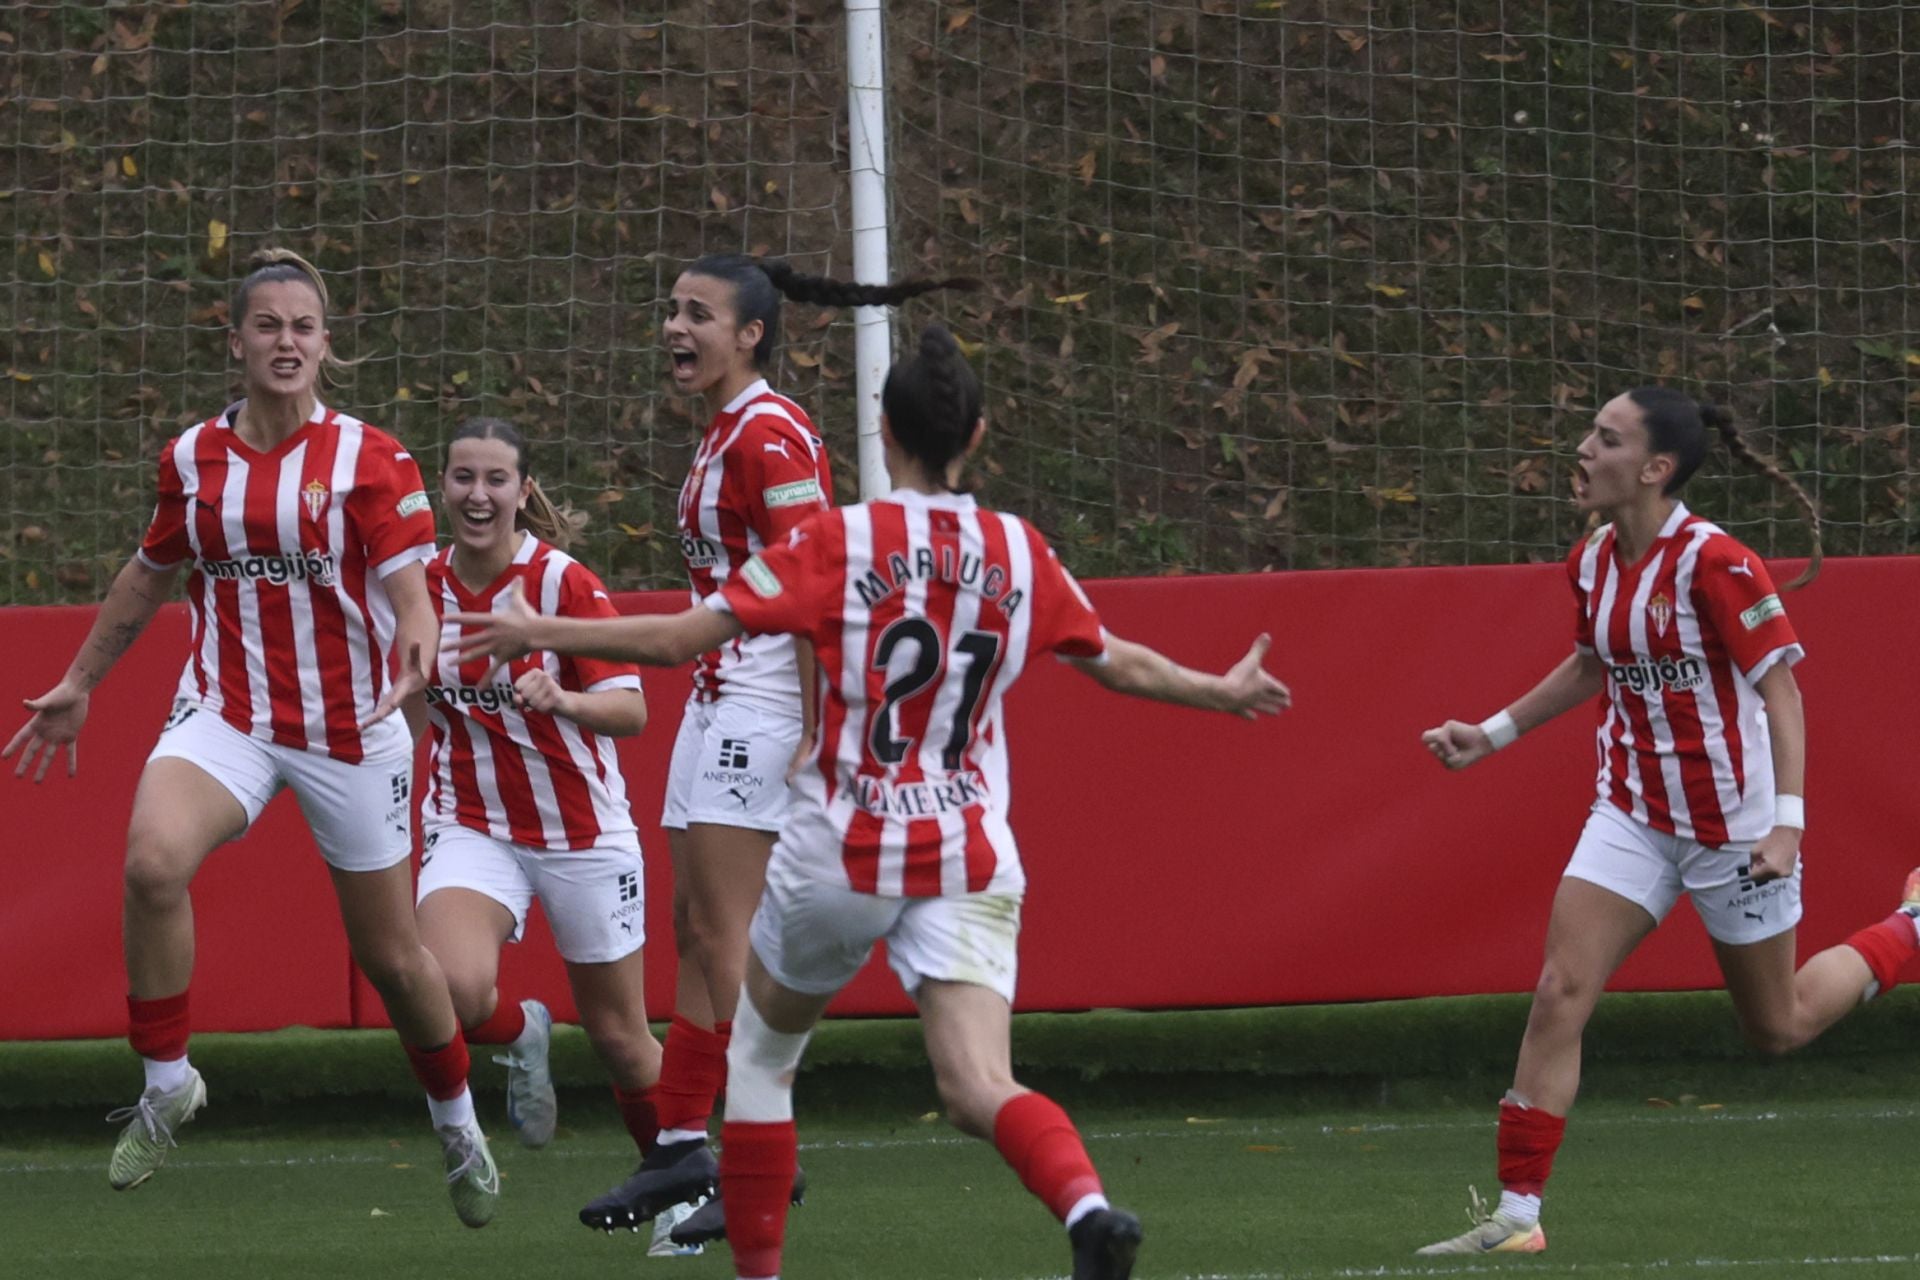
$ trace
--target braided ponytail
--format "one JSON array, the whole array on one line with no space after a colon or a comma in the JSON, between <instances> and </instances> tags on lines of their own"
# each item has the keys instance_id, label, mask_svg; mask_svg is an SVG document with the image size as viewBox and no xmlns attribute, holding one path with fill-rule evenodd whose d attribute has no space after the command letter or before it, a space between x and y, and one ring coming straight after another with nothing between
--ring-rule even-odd
<instances>
[{"instance_id":1,"label":"braided ponytail","mask_svg":"<svg viewBox=\"0 0 1920 1280\"><path fill-rule=\"evenodd\" d=\"M1704 424L1716 429L1731 455L1761 472L1789 491L1801 508L1809 526L1812 544L1809 563L1799 576L1784 585L1783 590L1799 589L1817 577L1823 562L1821 518L1815 502L1803 486L1784 470L1776 460L1757 451L1741 432L1729 413L1720 406L1702 401L1698 409Z\"/></svg>"},{"instance_id":2,"label":"braided ponytail","mask_svg":"<svg viewBox=\"0 0 1920 1280\"><path fill-rule=\"evenodd\" d=\"M268 246L255 250L246 261L246 273L229 302L229 326L237 330L248 315L252 291L261 284L292 281L303 283L314 289L319 301L323 323L330 310L330 295L322 276L314 265L295 251L282 247ZM322 378L329 383L336 381L339 372L360 362L339 357L329 344L321 359Z\"/></svg>"},{"instance_id":3,"label":"braided ponytail","mask_svg":"<svg viewBox=\"0 0 1920 1280\"><path fill-rule=\"evenodd\" d=\"M765 370L771 363L778 344L781 297L824 307L895 305L922 294L944 289L972 291L982 287L978 280L962 277L940 279L912 278L883 285L862 284L800 273L782 259L764 259L742 254L707 255L693 262L685 272L724 280L733 286L737 322L740 328L759 320L764 329L753 350L754 367Z\"/></svg>"}]
</instances>

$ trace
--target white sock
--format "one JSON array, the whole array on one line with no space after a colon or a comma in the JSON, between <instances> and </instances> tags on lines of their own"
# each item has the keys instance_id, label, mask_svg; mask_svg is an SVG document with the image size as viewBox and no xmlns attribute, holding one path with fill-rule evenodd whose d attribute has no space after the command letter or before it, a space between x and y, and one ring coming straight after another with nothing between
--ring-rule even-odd
<instances>
[{"instance_id":1,"label":"white sock","mask_svg":"<svg viewBox=\"0 0 1920 1280\"><path fill-rule=\"evenodd\" d=\"M708 1131L704 1128L700 1130L682 1129L675 1129L663 1129L659 1131L656 1140L659 1145L663 1146L692 1141L707 1141Z\"/></svg>"},{"instance_id":2,"label":"white sock","mask_svg":"<svg viewBox=\"0 0 1920 1280\"><path fill-rule=\"evenodd\" d=\"M174 1093L185 1087L193 1074L188 1057L184 1055L177 1059L169 1060L158 1060L142 1057L142 1063L145 1077L144 1086L146 1090L157 1090L164 1093Z\"/></svg>"},{"instance_id":3,"label":"white sock","mask_svg":"<svg viewBox=\"0 0 1920 1280\"><path fill-rule=\"evenodd\" d=\"M435 1128L464 1127L475 1123L475 1111L470 1090L464 1086L458 1096L452 1099L443 1101L429 1096L427 1100L432 1121Z\"/></svg>"},{"instance_id":4,"label":"white sock","mask_svg":"<svg viewBox=\"0 0 1920 1280\"><path fill-rule=\"evenodd\" d=\"M1069 1231L1081 1220L1089 1214L1110 1207L1110 1203L1103 1193L1095 1192L1086 1195L1076 1202L1066 1216L1064 1224Z\"/></svg>"},{"instance_id":5,"label":"white sock","mask_svg":"<svg viewBox=\"0 0 1920 1280\"><path fill-rule=\"evenodd\" d=\"M1538 1224L1542 1200L1540 1196L1520 1194L1504 1189L1495 1212L1508 1220L1524 1227L1531 1227Z\"/></svg>"}]
</instances>

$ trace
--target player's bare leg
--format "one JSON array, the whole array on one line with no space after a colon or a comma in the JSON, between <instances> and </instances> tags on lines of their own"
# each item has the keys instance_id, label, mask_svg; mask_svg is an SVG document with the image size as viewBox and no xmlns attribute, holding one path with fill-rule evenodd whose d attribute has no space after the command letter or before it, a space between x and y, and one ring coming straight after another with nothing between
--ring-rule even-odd
<instances>
[{"instance_id":1,"label":"player's bare leg","mask_svg":"<svg viewBox=\"0 0 1920 1280\"><path fill-rule=\"evenodd\" d=\"M227 789L200 767L180 758L164 757L150 762L141 774L129 828L123 887L123 942L128 975L130 1040L142 1058L146 1084L136 1105L113 1113L109 1119L126 1120L109 1165L110 1182L117 1190L139 1186L163 1164L179 1130L206 1102L205 1084L188 1060L188 993L196 951L189 885L210 851L245 831L246 811Z\"/></svg>"},{"instance_id":2,"label":"player's bare leg","mask_svg":"<svg viewBox=\"0 0 1920 1280\"><path fill-rule=\"evenodd\" d=\"M514 916L509 909L491 897L470 889L451 887L434 890L417 905L416 916L422 941L440 964L469 1050L474 1044L505 1047L493 1060L507 1068L507 1109L509 1122L523 1147L541 1148L551 1141L557 1122L557 1102L549 1067L551 1015L538 999L504 999L498 988L499 952L513 934Z\"/></svg>"},{"instance_id":3,"label":"player's bare leg","mask_svg":"<svg viewBox=\"0 0 1920 1280\"><path fill-rule=\"evenodd\" d=\"M467 1081L468 1053L442 968L421 940L413 912L411 868L405 859L381 871L355 872L329 868L353 958L379 994L427 1095L434 1126L442 1142L449 1188L458 1215L466 1225L479 1227L491 1220L498 1201L499 1176L475 1114Z\"/></svg>"},{"instance_id":4,"label":"player's bare leg","mask_svg":"<svg viewBox=\"0 0 1920 1280\"><path fill-rule=\"evenodd\" d=\"M654 1090L660 1075L662 1051L646 1020L644 952L636 951L619 960L605 963L568 963L567 972L583 1028L613 1082L613 1092L624 1122L644 1157L653 1148L659 1129ZM698 1253L697 1247L683 1249L663 1237L683 1216L670 1213L658 1216L656 1239L650 1243L649 1253Z\"/></svg>"},{"instance_id":5,"label":"player's bare leg","mask_svg":"<svg viewBox=\"0 0 1920 1280\"><path fill-rule=\"evenodd\" d=\"M1658 923L1643 907L1605 888L1574 877L1563 877L1557 889L1550 918L1545 953L1517 1063L1513 1088L1501 1102L1497 1143L1502 1197L1490 1211L1473 1191L1469 1231L1415 1251L1421 1254L1539 1252L1546 1247L1539 1221L1540 1199L1579 1087L1583 1032L1609 977Z\"/></svg>"},{"instance_id":6,"label":"player's bare leg","mask_svg":"<svg viewBox=\"0 0 1920 1280\"><path fill-rule=\"evenodd\" d=\"M1803 1047L1879 990L1870 962L1855 945L1843 944L1819 952L1795 972L1796 930L1792 930L1749 945L1713 944L1744 1034L1754 1048L1777 1055Z\"/></svg>"},{"instance_id":7,"label":"player's bare leg","mask_svg":"<svg viewBox=\"0 0 1920 1280\"><path fill-rule=\"evenodd\" d=\"M1026 1187L1066 1225L1072 1246L1075 1280L1126 1280L1143 1236L1137 1217L1111 1206L1078 1132L1063 1110L1049 1099L1018 1084L1012 1075L1010 1049L1011 1005L997 991L972 983L926 980L916 992L926 1045L939 1093L951 1123L964 1133L992 1142Z\"/></svg>"},{"instance_id":8,"label":"player's bare leg","mask_svg":"<svg viewBox=\"0 0 1920 1280\"><path fill-rule=\"evenodd\" d=\"M678 1205L689 1204L712 1193L719 1166L706 1142L714 1099L724 1089L731 1024L746 968L748 928L761 896L773 833L709 823L691 823L684 832L669 832L675 871L675 941L680 960L678 1003L667 1037L655 1100L660 1126L658 1142L625 1183L581 1209L581 1222L605 1230L638 1225Z\"/></svg>"},{"instance_id":9,"label":"player's bare leg","mask_svg":"<svg viewBox=\"0 0 1920 1280\"><path fill-rule=\"evenodd\" d=\"M774 980L755 956L749 954L743 997L736 1004L736 1033L729 1047L729 1069L720 1176L725 1232L734 1255L736 1275L748 1280L779 1275L786 1219L797 1171L797 1138L792 1109L791 1086L809 1036L834 994L817 995L793 991Z\"/></svg>"}]
</instances>

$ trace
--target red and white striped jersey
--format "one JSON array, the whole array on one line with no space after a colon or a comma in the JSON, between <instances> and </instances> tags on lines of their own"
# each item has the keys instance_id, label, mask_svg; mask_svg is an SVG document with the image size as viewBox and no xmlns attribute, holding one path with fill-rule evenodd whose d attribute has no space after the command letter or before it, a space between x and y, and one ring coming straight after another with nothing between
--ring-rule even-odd
<instances>
[{"instance_id":1,"label":"red and white striped jersey","mask_svg":"<svg viewBox=\"0 0 1920 1280\"><path fill-rule=\"evenodd\" d=\"M1634 566L1618 563L1614 526L1603 526L1572 552L1567 563L1576 601L1576 646L1605 664L1607 698L1601 705L1597 734L1598 796L1647 825L1712 847L1759 839L1773 827L1774 782L1770 740L1756 683L1775 662L1797 663L1804 655L1763 560L1719 528L1678 505L1649 548Z\"/></svg>"},{"instance_id":2,"label":"red and white striped jersey","mask_svg":"<svg viewBox=\"0 0 1920 1280\"><path fill-rule=\"evenodd\" d=\"M430 731L428 786L421 817L424 829L460 825L507 842L551 851L633 843L635 830L613 741L566 718L523 708L513 691L519 678L537 666L544 669L564 688L578 693L642 687L635 664L535 652L515 660L488 685L480 685L492 661L483 657L460 662L446 653L460 628L443 622L438 670L427 695ZM437 614L498 611L506 607L516 580L530 606L544 615L607 619L618 615L598 577L572 557L531 535L525 535L511 565L493 582L471 591L451 568L451 546L432 558L427 571Z\"/></svg>"},{"instance_id":3,"label":"red and white striped jersey","mask_svg":"<svg viewBox=\"0 0 1920 1280\"><path fill-rule=\"evenodd\" d=\"M395 616L382 581L395 571L430 558L434 536L433 516L416 463L392 436L317 403L310 421L270 451L254 450L234 430L239 405L183 433L165 446L159 464L157 509L137 555L151 569L195 561L188 588L192 647L177 694L216 713L233 727L258 738L351 762L408 748L406 727L396 715L361 733L356 724L371 714L387 686Z\"/></svg>"},{"instance_id":4,"label":"red and white striped jersey","mask_svg":"<svg viewBox=\"0 0 1920 1280\"><path fill-rule=\"evenodd\" d=\"M702 439L679 497L678 522L695 604L732 579L751 556L776 543L805 518L832 505L828 456L806 413L794 402L771 391L765 380L757 380L716 415ZM709 702L723 695L749 698L798 719L800 700L792 638L784 635L744 636L695 660L693 699Z\"/></svg>"},{"instance_id":5,"label":"red and white striped jersey","mask_svg":"<svg viewBox=\"0 0 1920 1280\"><path fill-rule=\"evenodd\" d=\"M790 633L811 639L818 651L820 723L816 755L793 784L793 803L774 856L794 861L809 874L867 893L907 897L1019 892L1025 880L1007 818L1009 796L1001 700L1035 654L1104 658L1106 637L1094 609L1038 532L1017 516L980 510L970 496L900 490L884 500L821 513L745 565L707 605L733 614L753 633Z\"/></svg>"}]
</instances>

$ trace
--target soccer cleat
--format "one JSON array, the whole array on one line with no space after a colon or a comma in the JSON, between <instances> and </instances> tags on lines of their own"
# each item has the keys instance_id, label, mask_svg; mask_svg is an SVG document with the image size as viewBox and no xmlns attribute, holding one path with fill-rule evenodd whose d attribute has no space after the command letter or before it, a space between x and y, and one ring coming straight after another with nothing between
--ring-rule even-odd
<instances>
[{"instance_id":1,"label":"soccer cleat","mask_svg":"<svg viewBox=\"0 0 1920 1280\"><path fill-rule=\"evenodd\" d=\"M499 1197L500 1177L484 1134L475 1120L466 1124L437 1127L435 1131L442 1142L449 1193L458 1216L467 1227L479 1228L487 1225L494 1215Z\"/></svg>"},{"instance_id":2,"label":"soccer cleat","mask_svg":"<svg viewBox=\"0 0 1920 1280\"><path fill-rule=\"evenodd\" d=\"M493 1062L507 1066L507 1108L509 1121L522 1146L541 1149L551 1141L556 1127L557 1102L549 1066L552 1020L550 1012L542 1002L529 998L520 1002L526 1018L526 1029L521 1046L493 1058Z\"/></svg>"},{"instance_id":3,"label":"soccer cleat","mask_svg":"<svg viewBox=\"0 0 1920 1280\"><path fill-rule=\"evenodd\" d=\"M650 1257L673 1256L695 1256L703 1253L705 1240L714 1237L708 1234L698 1241L684 1242L677 1238L679 1227L710 1204L718 1211L718 1200L703 1198L667 1208L655 1217L652 1235L647 1253ZM722 1226L721 1238L725 1232Z\"/></svg>"},{"instance_id":4,"label":"soccer cleat","mask_svg":"<svg viewBox=\"0 0 1920 1280\"><path fill-rule=\"evenodd\" d=\"M1069 1232L1073 1258L1073 1280L1125 1280L1129 1277L1143 1237L1143 1229L1137 1217L1123 1210L1107 1208L1093 1211L1080 1219Z\"/></svg>"},{"instance_id":5,"label":"soccer cleat","mask_svg":"<svg viewBox=\"0 0 1920 1280\"><path fill-rule=\"evenodd\" d=\"M165 1163L169 1150L177 1144L174 1133L182 1125L190 1121L207 1102L207 1091L199 1071L189 1067L190 1079L183 1087L170 1093L146 1089L134 1106L115 1110L107 1116L108 1122L128 1121L113 1150L109 1166L110 1185L117 1190L133 1189L148 1179Z\"/></svg>"},{"instance_id":6,"label":"soccer cleat","mask_svg":"<svg viewBox=\"0 0 1920 1280\"><path fill-rule=\"evenodd\" d=\"M704 1138L658 1146L644 1157L634 1174L618 1187L586 1205L578 1215L584 1225L609 1232L622 1227L637 1231L640 1223L653 1218L670 1207L715 1194L719 1164Z\"/></svg>"},{"instance_id":7,"label":"soccer cleat","mask_svg":"<svg viewBox=\"0 0 1920 1280\"><path fill-rule=\"evenodd\" d=\"M1490 1212L1475 1188L1470 1187L1469 1231L1418 1249L1416 1255L1482 1254L1496 1252L1539 1253L1546 1249L1544 1230L1537 1222L1530 1225L1518 1223L1496 1211Z\"/></svg>"},{"instance_id":8,"label":"soccer cleat","mask_svg":"<svg viewBox=\"0 0 1920 1280\"><path fill-rule=\"evenodd\" d=\"M673 1243L681 1245L699 1245L727 1238L723 1204L718 1192L711 1197L703 1201L675 1225L668 1234ZM805 1203L806 1178L803 1170L797 1170L790 1197L790 1204L797 1206Z\"/></svg>"}]
</instances>

